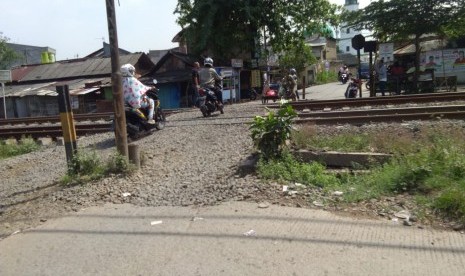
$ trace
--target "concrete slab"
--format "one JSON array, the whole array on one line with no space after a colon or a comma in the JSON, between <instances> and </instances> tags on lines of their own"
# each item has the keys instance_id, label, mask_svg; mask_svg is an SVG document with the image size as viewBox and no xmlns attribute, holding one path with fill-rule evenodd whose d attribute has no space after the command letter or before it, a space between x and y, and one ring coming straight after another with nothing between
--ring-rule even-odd
<instances>
[{"instance_id":1,"label":"concrete slab","mask_svg":"<svg viewBox=\"0 0 465 276\"><path fill-rule=\"evenodd\" d=\"M90 208L69 216L47 222L39 228L11 236L0 242L0 275L463 275L465 262L465 236L459 233L407 227L397 222L347 218L319 210L281 207L273 205L261 209L257 203L232 202L210 207L158 207L144 208L127 205L112 205Z\"/></svg>"}]
</instances>

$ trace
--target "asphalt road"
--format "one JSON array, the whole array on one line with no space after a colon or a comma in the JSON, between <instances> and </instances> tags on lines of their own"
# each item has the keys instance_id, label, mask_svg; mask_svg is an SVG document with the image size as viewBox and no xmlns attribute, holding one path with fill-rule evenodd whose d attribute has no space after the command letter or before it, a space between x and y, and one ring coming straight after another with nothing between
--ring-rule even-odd
<instances>
[{"instance_id":1,"label":"asphalt road","mask_svg":"<svg viewBox=\"0 0 465 276\"><path fill-rule=\"evenodd\" d=\"M358 219L343 217L321 210L284 207L273 205L261 209L257 203L231 202L211 207L169 207L145 208L128 205L109 205L83 210L73 215L50 221L37 228L11 236L0 243L0 275L463 275L465 263L465 236L457 232L449 232L403 226L401 222Z\"/></svg>"}]
</instances>

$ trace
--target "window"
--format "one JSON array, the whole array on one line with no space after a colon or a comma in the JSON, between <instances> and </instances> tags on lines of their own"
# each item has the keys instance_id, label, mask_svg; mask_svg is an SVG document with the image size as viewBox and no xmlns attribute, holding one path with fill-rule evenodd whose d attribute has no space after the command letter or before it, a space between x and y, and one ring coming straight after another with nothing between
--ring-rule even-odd
<instances>
[{"instance_id":1,"label":"window","mask_svg":"<svg viewBox=\"0 0 465 276\"><path fill-rule=\"evenodd\" d=\"M350 46L346 46L346 52L349 52L350 50Z\"/></svg>"},{"instance_id":2,"label":"window","mask_svg":"<svg viewBox=\"0 0 465 276\"><path fill-rule=\"evenodd\" d=\"M349 34L350 34L350 28L347 28L346 33Z\"/></svg>"}]
</instances>

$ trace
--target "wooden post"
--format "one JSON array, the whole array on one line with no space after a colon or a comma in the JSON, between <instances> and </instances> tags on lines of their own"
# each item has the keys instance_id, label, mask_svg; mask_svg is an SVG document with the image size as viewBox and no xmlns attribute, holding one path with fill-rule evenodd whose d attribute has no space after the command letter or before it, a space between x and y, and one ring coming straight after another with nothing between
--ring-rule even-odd
<instances>
[{"instance_id":1,"label":"wooden post","mask_svg":"<svg viewBox=\"0 0 465 276\"><path fill-rule=\"evenodd\" d=\"M108 25L110 48L112 75L112 85L114 109L115 113L115 134L116 146L119 153L126 158L128 157L127 134L123 95L122 88L122 81L120 69L119 52L116 21L114 0L106 0L107 17Z\"/></svg>"},{"instance_id":2,"label":"wooden post","mask_svg":"<svg viewBox=\"0 0 465 276\"><path fill-rule=\"evenodd\" d=\"M302 84L303 89L302 94L302 99L305 100L305 94L306 82L306 78L304 75L302 79L303 85Z\"/></svg>"},{"instance_id":3,"label":"wooden post","mask_svg":"<svg viewBox=\"0 0 465 276\"><path fill-rule=\"evenodd\" d=\"M77 150L76 137L76 132L73 117L69 95L68 84L63 86L57 86L56 90L58 94L58 103L60 115L60 119L62 127L64 142L65 149L68 166L69 170L71 167L71 163Z\"/></svg>"},{"instance_id":4,"label":"wooden post","mask_svg":"<svg viewBox=\"0 0 465 276\"><path fill-rule=\"evenodd\" d=\"M140 169L141 162L139 146L136 144L131 143L131 144L128 145L128 147L129 161L136 166L137 169Z\"/></svg>"}]
</instances>

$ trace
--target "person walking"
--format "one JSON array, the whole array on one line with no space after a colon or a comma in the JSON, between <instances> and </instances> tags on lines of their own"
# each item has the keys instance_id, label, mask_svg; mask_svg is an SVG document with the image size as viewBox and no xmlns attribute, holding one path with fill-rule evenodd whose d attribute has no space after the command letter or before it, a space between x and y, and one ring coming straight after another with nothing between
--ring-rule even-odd
<instances>
[{"instance_id":1,"label":"person walking","mask_svg":"<svg viewBox=\"0 0 465 276\"><path fill-rule=\"evenodd\" d=\"M200 66L199 62L194 62L194 66L191 73L191 87L192 99L192 103L194 107L199 107L198 104L199 93L200 83L200 79L199 72Z\"/></svg>"},{"instance_id":2,"label":"person walking","mask_svg":"<svg viewBox=\"0 0 465 276\"><path fill-rule=\"evenodd\" d=\"M295 84L293 88L293 91L295 95L297 100L300 100L298 92L298 78L297 74L296 69L292 68L290 70L290 74L294 80L295 82Z\"/></svg>"},{"instance_id":3,"label":"person walking","mask_svg":"<svg viewBox=\"0 0 465 276\"><path fill-rule=\"evenodd\" d=\"M385 92L387 80L387 69L383 59L381 59L377 67L377 72L379 83L380 93L381 91L382 96L385 96Z\"/></svg>"}]
</instances>

